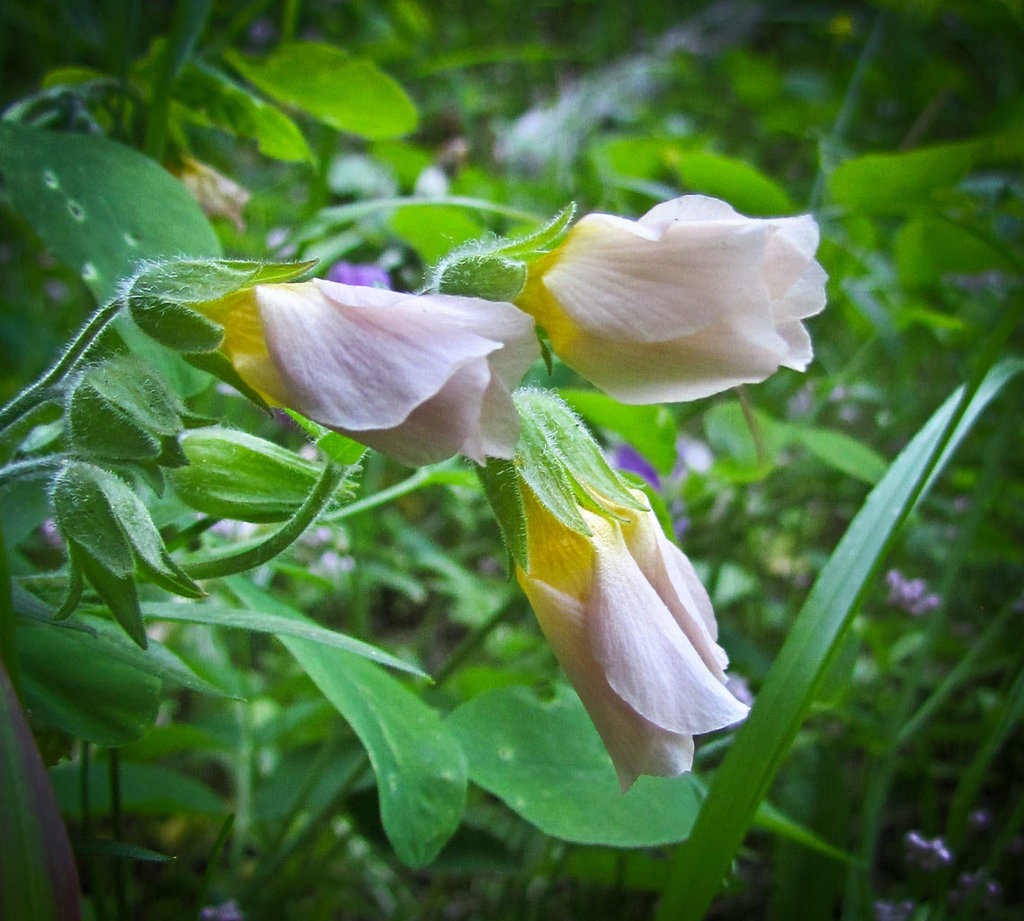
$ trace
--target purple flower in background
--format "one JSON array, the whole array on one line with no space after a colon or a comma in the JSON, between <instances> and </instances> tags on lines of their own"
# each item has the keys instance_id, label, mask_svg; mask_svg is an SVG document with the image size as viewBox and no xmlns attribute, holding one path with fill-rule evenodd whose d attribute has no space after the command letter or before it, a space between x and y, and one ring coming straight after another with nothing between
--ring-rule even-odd
<instances>
[{"instance_id":1,"label":"purple flower in background","mask_svg":"<svg viewBox=\"0 0 1024 921\"><path fill-rule=\"evenodd\" d=\"M899 902L884 900L879 900L874 903L874 909L875 921L908 921L913 913L916 906L912 900L906 899Z\"/></svg>"},{"instance_id":2,"label":"purple flower in background","mask_svg":"<svg viewBox=\"0 0 1024 921\"><path fill-rule=\"evenodd\" d=\"M333 264L327 274L327 280L348 285L353 285L391 289L391 280L387 271L374 264L351 263L340 261Z\"/></svg>"},{"instance_id":3,"label":"purple flower in background","mask_svg":"<svg viewBox=\"0 0 1024 921\"><path fill-rule=\"evenodd\" d=\"M906 858L908 862L928 871L935 871L948 866L953 862L953 856L942 838L927 839L917 831L912 830L906 833L904 840Z\"/></svg>"},{"instance_id":4,"label":"purple flower in background","mask_svg":"<svg viewBox=\"0 0 1024 921\"><path fill-rule=\"evenodd\" d=\"M645 481L653 490L660 490L661 486L659 475L655 469L645 457L631 445L627 443L621 443L615 447L613 454L613 466L624 472L635 474Z\"/></svg>"},{"instance_id":5,"label":"purple flower in background","mask_svg":"<svg viewBox=\"0 0 1024 921\"><path fill-rule=\"evenodd\" d=\"M914 616L920 616L928 613L940 605L941 599L938 594L928 592L926 582L922 579L906 579L898 569L892 569L887 573L886 582L889 588L887 603L900 608Z\"/></svg>"},{"instance_id":6,"label":"purple flower in background","mask_svg":"<svg viewBox=\"0 0 1024 921\"><path fill-rule=\"evenodd\" d=\"M200 921L245 921L245 917L236 900L230 900L218 906L208 906L202 909L199 915Z\"/></svg>"}]
</instances>

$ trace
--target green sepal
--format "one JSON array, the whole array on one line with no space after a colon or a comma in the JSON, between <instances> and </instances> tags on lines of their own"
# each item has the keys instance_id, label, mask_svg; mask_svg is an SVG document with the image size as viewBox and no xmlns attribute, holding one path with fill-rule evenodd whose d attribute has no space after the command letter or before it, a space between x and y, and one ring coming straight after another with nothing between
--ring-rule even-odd
<instances>
[{"instance_id":1,"label":"green sepal","mask_svg":"<svg viewBox=\"0 0 1024 921\"><path fill-rule=\"evenodd\" d=\"M148 644L134 580L131 575L121 575L108 568L87 549L75 540L68 539L69 558L72 566L84 575L116 620L132 640L144 650Z\"/></svg>"},{"instance_id":2,"label":"green sepal","mask_svg":"<svg viewBox=\"0 0 1024 921\"><path fill-rule=\"evenodd\" d=\"M56 521L69 546L72 563L93 586L132 638L139 642L142 628L134 582L136 563L147 578L164 589L186 597L202 597L205 593L172 560L145 506L124 481L107 471L89 464L78 462L67 465L56 478L53 496Z\"/></svg>"},{"instance_id":3,"label":"green sepal","mask_svg":"<svg viewBox=\"0 0 1024 921\"><path fill-rule=\"evenodd\" d=\"M471 241L457 248L440 260L432 273L427 289L432 292L475 297L500 301L514 301L522 291L527 278L529 261L548 252L564 238L576 210L575 204L570 204L539 230L524 236L510 239L497 237Z\"/></svg>"},{"instance_id":4,"label":"green sepal","mask_svg":"<svg viewBox=\"0 0 1024 921\"><path fill-rule=\"evenodd\" d=\"M191 306L219 300L240 290L262 284L290 281L308 270L314 262L275 264L239 260L191 259L149 265L128 282L123 297L133 320L149 336L167 347L189 356L212 352L219 347L223 339L223 329Z\"/></svg>"},{"instance_id":5,"label":"green sepal","mask_svg":"<svg viewBox=\"0 0 1024 921\"><path fill-rule=\"evenodd\" d=\"M576 202L571 202L542 227L530 234L505 240L495 253L512 258L521 258L530 259L550 251L562 242L569 229L577 210Z\"/></svg>"},{"instance_id":6,"label":"green sepal","mask_svg":"<svg viewBox=\"0 0 1024 921\"><path fill-rule=\"evenodd\" d=\"M174 456L173 439L184 427L179 415L185 411L180 401L154 372L138 358L130 355L118 355L88 369L75 384L68 397L68 435L73 446L78 453L114 460L154 459Z\"/></svg>"},{"instance_id":7,"label":"green sepal","mask_svg":"<svg viewBox=\"0 0 1024 921\"><path fill-rule=\"evenodd\" d=\"M200 354L216 350L222 343L224 336L223 327L183 304L145 298L134 298L129 301L129 308L133 321L148 336L164 346L185 355Z\"/></svg>"},{"instance_id":8,"label":"green sepal","mask_svg":"<svg viewBox=\"0 0 1024 921\"><path fill-rule=\"evenodd\" d=\"M525 511L519 478L514 461L497 458L488 458L486 466L476 466L476 472L493 511L506 546L514 563L524 570L528 570L529 566Z\"/></svg>"},{"instance_id":9,"label":"green sepal","mask_svg":"<svg viewBox=\"0 0 1024 921\"><path fill-rule=\"evenodd\" d=\"M591 532L580 512L580 507L615 520L624 520L618 509L646 510L646 506L630 493L626 484L606 462L598 445L577 417L562 400L550 392L535 390L520 390L513 395L523 428L514 456L517 472L543 505L564 525L589 537Z\"/></svg>"},{"instance_id":10,"label":"green sepal","mask_svg":"<svg viewBox=\"0 0 1024 921\"><path fill-rule=\"evenodd\" d=\"M271 442L243 432L219 427L191 431L182 437L181 446L190 464L169 472L169 477L179 498L192 508L212 517L261 523L287 520L302 505L320 476L321 466Z\"/></svg>"},{"instance_id":11,"label":"green sepal","mask_svg":"<svg viewBox=\"0 0 1024 921\"><path fill-rule=\"evenodd\" d=\"M435 275L436 290L440 293L481 298L496 301L514 301L521 292L526 282L527 268L524 262L493 254L467 254L451 261L440 264Z\"/></svg>"},{"instance_id":12,"label":"green sepal","mask_svg":"<svg viewBox=\"0 0 1024 921\"><path fill-rule=\"evenodd\" d=\"M236 390L269 415L272 409L259 392L250 386L243 380L227 357L221 352L214 351L200 354L192 354L183 356L186 362L197 369L212 375Z\"/></svg>"}]
</instances>

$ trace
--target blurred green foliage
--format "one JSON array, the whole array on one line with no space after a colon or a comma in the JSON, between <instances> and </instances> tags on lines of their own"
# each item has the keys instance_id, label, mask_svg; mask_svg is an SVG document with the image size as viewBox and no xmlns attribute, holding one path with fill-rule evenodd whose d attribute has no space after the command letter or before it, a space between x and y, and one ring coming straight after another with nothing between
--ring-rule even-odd
<instances>
[{"instance_id":1,"label":"blurred green foliage","mask_svg":"<svg viewBox=\"0 0 1024 921\"><path fill-rule=\"evenodd\" d=\"M433 263L467 239L532 230L567 204L631 216L684 191L722 196L746 214L816 213L823 232L819 257L830 275L828 310L810 323L817 358L805 377L784 371L758 387L697 404L623 409L559 366L534 378L562 392L627 471L635 450L654 468L650 495L709 585L733 672L757 696L807 594L873 484L947 396L976 370L980 346L1024 293L1024 19L1015 0L889 2L484 2L451 1L11 2L0 8L0 197L0 396L7 400L37 377L140 259L185 256L286 261L373 263L407 291L428 282ZM3 448L42 461L67 437L97 460L64 508L64 533L88 548L95 537L71 499L103 494L110 502L96 513L119 538L121 582L105 584L87 564L77 589L88 605L59 626L44 624L75 590L52 520L67 494L32 476L2 482L3 537L14 582L22 695L75 844L87 909L95 918L233 917L211 908L237 898L245 918L650 918L731 733L699 745L696 771L660 799L643 784L621 799L523 599L505 577L506 556L475 475L455 462L413 473L313 431L324 453L310 461L307 433L222 385L119 321L102 332L101 353L75 391L122 414L118 458L137 429L145 451L117 472L137 474L149 525L123 525L137 510L86 432L42 415ZM898 575L874 580L840 644L714 908L713 917L1016 918L1024 904L1021 715L1024 495L1019 383L1008 382L898 536L888 561ZM303 497L337 467L319 524L241 581L223 580L186 623L157 585L189 589L190 565L221 566L303 530ZM110 837L178 859L169 863L85 856ZM166 384L141 389L124 367L131 347ZM209 478L169 461L183 429L184 455L209 457ZM203 445L211 418L253 434ZM915 847L909 833L945 842L948 863ZM172 402L173 429L156 431L151 408ZM323 632L285 632L307 617ZM236 448L246 477L230 477ZM1005 352L1021 355L1019 327ZM519 743L533 759L517 772Z\"/></svg>"}]
</instances>

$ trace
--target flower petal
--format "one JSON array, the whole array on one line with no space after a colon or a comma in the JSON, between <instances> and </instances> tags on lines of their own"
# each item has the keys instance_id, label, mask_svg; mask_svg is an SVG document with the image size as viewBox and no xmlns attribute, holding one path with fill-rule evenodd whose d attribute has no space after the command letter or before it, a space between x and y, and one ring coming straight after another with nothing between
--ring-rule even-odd
<instances>
[{"instance_id":1,"label":"flower petal","mask_svg":"<svg viewBox=\"0 0 1024 921\"><path fill-rule=\"evenodd\" d=\"M596 661L602 665L609 685L638 713L656 725L672 732L693 734L717 730L743 719L748 709L734 698L680 629L672 614L634 561L618 529L610 525L595 535L596 554L593 591L587 605L587 629L593 644Z\"/></svg>"},{"instance_id":2,"label":"flower petal","mask_svg":"<svg viewBox=\"0 0 1024 921\"><path fill-rule=\"evenodd\" d=\"M694 749L692 736L667 730L654 724L639 714L611 688L604 675L604 669L595 659L592 645L586 634L587 613L579 601L542 581L530 578L520 571L519 580L531 603L543 632L567 676L576 690L614 763L622 790L626 791L640 774L673 777L691 768Z\"/></svg>"},{"instance_id":3,"label":"flower petal","mask_svg":"<svg viewBox=\"0 0 1024 921\"><path fill-rule=\"evenodd\" d=\"M658 237L642 224L607 215L591 213L578 221L543 275L543 284L573 323L597 337L652 343L699 331L730 316L767 312L767 297L759 273L768 234L767 228L753 223L669 223ZM557 330L541 319L558 350Z\"/></svg>"}]
</instances>

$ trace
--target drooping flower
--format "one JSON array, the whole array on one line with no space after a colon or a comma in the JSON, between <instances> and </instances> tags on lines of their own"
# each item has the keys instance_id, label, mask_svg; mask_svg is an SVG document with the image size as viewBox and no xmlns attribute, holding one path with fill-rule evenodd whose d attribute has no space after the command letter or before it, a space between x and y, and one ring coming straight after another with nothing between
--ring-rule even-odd
<instances>
[{"instance_id":1,"label":"drooping flower","mask_svg":"<svg viewBox=\"0 0 1024 921\"><path fill-rule=\"evenodd\" d=\"M659 204L636 221L601 213L587 214L574 225L562 245L531 263L525 288L516 303L545 329L557 354L568 365L621 402L636 403L695 400L739 384L763 381L781 366L803 371L812 358L811 340L801 320L824 309L826 275L814 258L820 234L812 216L748 219L720 200L693 194Z\"/></svg>"},{"instance_id":2,"label":"drooping flower","mask_svg":"<svg viewBox=\"0 0 1024 921\"><path fill-rule=\"evenodd\" d=\"M378 288L339 284L317 279L309 282L259 285L196 308L225 328L222 349L244 381L272 402L285 406L410 465L430 464L460 452L483 464L487 456L511 457L519 432L519 419L509 393L539 354L532 320L510 303L444 295L411 295Z\"/></svg>"},{"instance_id":3,"label":"drooping flower","mask_svg":"<svg viewBox=\"0 0 1024 921\"><path fill-rule=\"evenodd\" d=\"M529 568L517 567L518 580L529 599L544 634L584 704L613 761L623 791L641 774L675 776L691 768L694 750L693 735L720 729L743 719L749 709L725 688L726 653L717 643L717 626L709 598L687 557L665 537L652 510L615 509L619 520L578 509L592 534L588 537L558 521L523 483ZM642 492L634 490L633 497L646 505Z\"/></svg>"}]
</instances>

